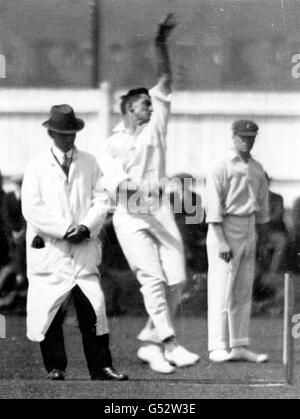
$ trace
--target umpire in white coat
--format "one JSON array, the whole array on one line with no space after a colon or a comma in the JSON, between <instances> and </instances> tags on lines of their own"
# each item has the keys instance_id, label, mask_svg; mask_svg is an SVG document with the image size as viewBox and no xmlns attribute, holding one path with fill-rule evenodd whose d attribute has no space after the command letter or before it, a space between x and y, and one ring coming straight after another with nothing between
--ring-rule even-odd
<instances>
[{"instance_id":1,"label":"umpire in white coat","mask_svg":"<svg viewBox=\"0 0 300 419\"><path fill-rule=\"evenodd\" d=\"M49 120L43 124L48 130L48 134L53 140L53 146L46 152L29 163L25 173L22 191L22 199L23 213L28 225L27 234L27 257L29 286L27 312L27 333L30 340L40 342L42 355L49 380L64 380L67 365L62 326L64 317L62 305L71 294L73 299L78 318L86 358L91 378L95 380L125 380L126 376L118 373L114 370L109 346L109 336L104 297L100 287L98 266L101 260L101 249L97 237L105 219L108 207L107 196L101 184L102 176L96 161L92 155L77 150L75 146L76 133L84 128L84 122L76 117L72 108L68 105L58 105L52 107Z\"/></svg>"}]
</instances>

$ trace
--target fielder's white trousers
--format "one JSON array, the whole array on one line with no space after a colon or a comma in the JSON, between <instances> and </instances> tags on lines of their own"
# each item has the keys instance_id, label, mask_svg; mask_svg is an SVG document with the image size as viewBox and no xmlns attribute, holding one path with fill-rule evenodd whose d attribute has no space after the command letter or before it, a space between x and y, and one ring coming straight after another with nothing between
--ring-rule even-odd
<instances>
[{"instance_id":1,"label":"fielder's white trousers","mask_svg":"<svg viewBox=\"0 0 300 419\"><path fill-rule=\"evenodd\" d=\"M209 339L208 346L209 351L232 348L242 346L248 346L250 342L249 337L249 327L251 311L252 293L254 278L255 262L256 240L255 215L243 217L233 216L225 216L223 226L225 236L233 252L233 260L229 263L227 263L219 257L218 241L211 226L209 226L207 241L208 259L209 263L208 280L208 331Z\"/></svg>"},{"instance_id":2,"label":"fielder's white trousers","mask_svg":"<svg viewBox=\"0 0 300 419\"><path fill-rule=\"evenodd\" d=\"M161 208L156 214L133 215L119 208L115 214L113 220L116 233L121 246L131 268L135 274L140 284L146 310L149 316L147 324L138 337L142 341L159 343L172 336L176 335L173 324L172 317L176 311L181 299L181 289L186 279L184 254L181 237L169 206Z\"/></svg>"}]
</instances>

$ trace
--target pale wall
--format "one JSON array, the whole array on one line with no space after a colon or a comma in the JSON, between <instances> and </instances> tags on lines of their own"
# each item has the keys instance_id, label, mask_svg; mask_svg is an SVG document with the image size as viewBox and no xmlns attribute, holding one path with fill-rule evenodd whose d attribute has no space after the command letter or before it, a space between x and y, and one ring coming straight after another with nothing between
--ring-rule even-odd
<instances>
[{"instance_id":1,"label":"pale wall","mask_svg":"<svg viewBox=\"0 0 300 419\"><path fill-rule=\"evenodd\" d=\"M3 174L7 176L23 172L29 160L49 146L50 142L46 129L41 124L48 119L50 107L55 104L69 103L73 106L79 117L83 118L86 124L85 130L79 133L77 143L78 147L90 152L95 153L99 147L99 145L109 133L109 115L110 107L109 102L108 86L104 85L98 90L36 90L9 90L4 89L0 90L0 168Z\"/></svg>"},{"instance_id":2,"label":"pale wall","mask_svg":"<svg viewBox=\"0 0 300 419\"><path fill-rule=\"evenodd\" d=\"M299 112L300 94L288 93L221 93L182 92L174 94L171 120L169 125L167 165L170 176L180 172L187 172L202 179L214 161L222 157L230 145L231 125L236 118L252 118L260 125L260 133L254 151L255 157L262 162L269 174L273 178L272 189L283 193L287 207L291 206L294 198L300 195L300 172L299 168L300 150L300 125ZM110 98L108 86L104 84L99 91L87 90L70 91L60 90L0 90L0 168L5 175L22 173L29 159L48 147L49 143L45 130L40 124L47 119L51 104L70 103L86 122L86 128L78 137L78 147L94 153L98 152L101 143L110 132L110 128L120 117L115 103L114 112L110 118Z\"/></svg>"}]
</instances>

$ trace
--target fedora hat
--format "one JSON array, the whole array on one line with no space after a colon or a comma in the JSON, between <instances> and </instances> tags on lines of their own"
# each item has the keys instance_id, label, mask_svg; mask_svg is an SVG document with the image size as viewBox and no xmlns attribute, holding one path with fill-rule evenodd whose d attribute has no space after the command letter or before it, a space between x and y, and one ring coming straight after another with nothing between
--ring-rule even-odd
<instances>
[{"instance_id":1,"label":"fedora hat","mask_svg":"<svg viewBox=\"0 0 300 419\"><path fill-rule=\"evenodd\" d=\"M51 107L50 114L50 118L45 122L42 125L49 130L59 133L66 134L72 134L77 132L83 129L85 125L84 121L76 117L73 108L70 106L65 104L63 105L56 105Z\"/></svg>"}]
</instances>

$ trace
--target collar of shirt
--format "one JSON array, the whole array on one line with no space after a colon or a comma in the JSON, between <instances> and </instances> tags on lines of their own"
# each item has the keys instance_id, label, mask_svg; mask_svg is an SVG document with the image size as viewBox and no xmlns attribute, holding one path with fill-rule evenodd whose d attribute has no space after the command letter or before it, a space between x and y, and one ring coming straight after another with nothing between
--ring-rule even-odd
<instances>
[{"instance_id":1,"label":"collar of shirt","mask_svg":"<svg viewBox=\"0 0 300 419\"><path fill-rule=\"evenodd\" d=\"M132 135L126 127L124 121L120 121L115 127L113 130L114 133L126 133L129 135L133 136L137 136L144 128L147 124L145 124L141 126L137 126L136 130L135 131Z\"/></svg>"},{"instance_id":2,"label":"collar of shirt","mask_svg":"<svg viewBox=\"0 0 300 419\"><path fill-rule=\"evenodd\" d=\"M125 131L125 126L124 121L120 121L115 127L113 130L114 133L116 133L120 132Z\"/></svg>"},{"instance_id":3,"label":"collar of shirt","mask_svg":"<svg viewBox=\"0 0 300 419\"><path fill-rule=\"evenodd\" d=\"M234 160L238 160L243 161L243 160L235 149L236 148L231 148L228 155L229 159L233 161ZM253 160L253 158L251 154L250 155L249 161Z\"/></svg>"},{"instance_id":4,"label":"collar of shirt","mask_svg":"<svg viewBox=\"0 0 300 419\"><path fill-rule=\"evenodd\" d=\"M61 165L64 163L64 158L65 154L66 154L68 159L72 159L74 155L75 149L75 147L71 150L69 152L65 153L63 152L54 145L53 144L52 150L55 156Z\"/></svg>"}]
</instances>

